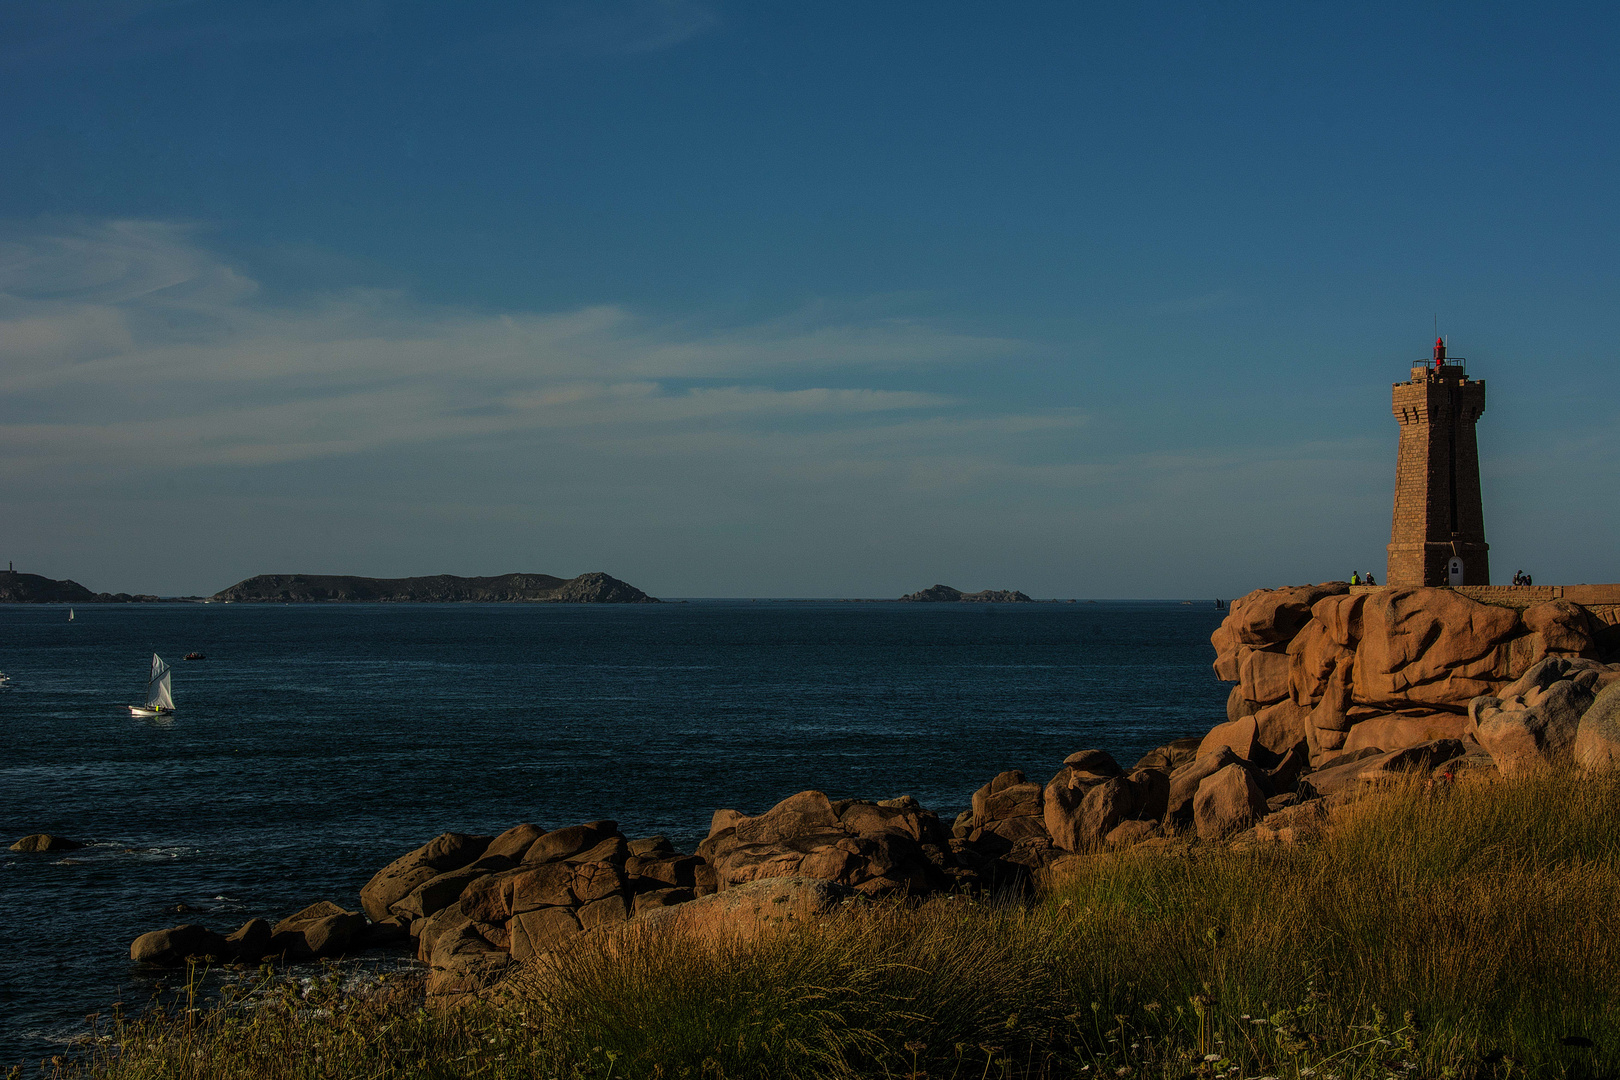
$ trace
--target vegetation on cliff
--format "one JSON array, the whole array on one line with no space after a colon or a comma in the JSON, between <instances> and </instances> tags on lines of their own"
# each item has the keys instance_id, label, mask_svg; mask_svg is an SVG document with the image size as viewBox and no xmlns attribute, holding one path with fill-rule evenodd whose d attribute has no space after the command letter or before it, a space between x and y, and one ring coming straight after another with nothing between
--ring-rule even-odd
<instances>
[{"instance_id":1,"label":"vegetation on cliff","mask_svg":"<svg viewBox=\"0 0 1620 1080\"><path fill-rule=\"evenodd\" d=\"M1318 845L1160 847L1067 859L1037 901L990 903L942 897L915 906L878 902L792 930L751 938L627 933L534 970L502 999L448 1012L425 1011L407 994L343 995L333 986L263 992L255 1009L173 1010L117 1026L91 1060L65 1069L127 1080L152 1078L459 1077L1180 1077L1603 1076L1620 1070L1620 938L1611 903L1620 892L1620 777L1543 772L1510 781L1408 782L1339 809Z\"/></svg>"},{"instance_id":2,"label":"vegetation on cliff","mask_svg":"<svg viewBox=\"0 0 1620 1080\"><path fill-rule=\"evenodd\" d=\"M584 603L645 603L658 602L641 590L607 574L595 572L568 579L540 574L510 574L491 577L463 577L444 575L395 579L384 579L339 575L255 575L210 597L213 602L260 602L283 603L326 602L549 602Z\"/></svg>"}]
</instances>

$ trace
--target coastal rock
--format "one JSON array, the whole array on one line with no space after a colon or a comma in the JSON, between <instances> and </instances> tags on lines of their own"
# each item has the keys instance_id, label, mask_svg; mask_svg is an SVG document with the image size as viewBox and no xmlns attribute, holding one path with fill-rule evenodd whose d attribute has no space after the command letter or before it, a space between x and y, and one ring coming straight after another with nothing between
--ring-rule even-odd
<instances>
[{"instance_id":1,"label":"coastal rock","mask_svg":"<svg viewBox=\"0 0 1620 1080\"><path fill-rule=\"evenodd\" d=\"M1360 703L1398 709L1424 704L1461 706L1473 697L1488 692L1511 677L1511 651L1504 645L1520 626L1515 610L1482 604L1446 589L1388 589L1369 595L1362 609L1362 635L1356 649L1354 672L1354 698Z\"/></svg>"},{"instance_id":2,"label":"coastal rock","mask_svg":"<svg viewBox=\"0 0 1620 1080\"><path fill-rule=\"evenodd\" d=\"M1312 800L1269 812L1254 826L1256 841L1285 844L1311 843L1320 840L1327 817L1326 804L1321 798Z\"/></svg>"},{"instance_id":3,"label":"coastal rock","mask_svg":"<svg viewBox=\"0 0 1620 1080\"><path fill-rule=\"evenodd\" d=\"M338 905L323 901L308 907L276 924L271 939L272 951L296 959L320 958L341 955L364 938L368 925L364 916L357 912L346 911Z\"/></svg>"},{"instance_id":4,"label":"coastal rock","mask_svg":"<svg viewBox=\"0 0 1620 1080\"><path fill-rule=\"evenodd\" d=\"M241 961L255 963L274 953L272 925L263 919L255 918L249 920L224 939L229 954Z\"/></svg>"},{"instance_id":5,"label":"coastal rock","mask_svg":"<svg viewBox=\"0 0 1620 1080\"><path fill-rule=\"evenodd\" d=\"M1476 738L1493 759L1505 777L1522 775L1540 768L1565 764L1572 760L1574 746L1582 716L1594 702L1595 696L1589 686L1567 679L1552 683L1543 690L1533 689L1528 692L1521 708L1504 701L1492 706L1489 699L1472 710L1476 719Z\"/></svg>"},{"instance_id":6,"label":"coastal rock","mask_svg":"<svg viewBox=\"0 0 1620 1080\"><path fill-rule=\"evenodd\" d=\"M222 958L232 954L229 945L224 937L198 924L185 924L171 928L154 931L141 935L132 943L130 953L131 960L138 963L166 966L181 964L189 958Z\"/></svg>"},{"instance_id":7,"label":"coastal rock","mask_svg":"<svg viewBox=\"0 0 1620 1080\"><path fill-rule=\"evenodd\" d=\"M1289 696L1292 660L1280 645L1266 650L1240 645L1238 652L1239 689L1243 698L1257 706L1278 702Z\"/></svg>"},{"instance_id":8,"label":"coastal rock","mask_svg":"<svg viewBox=\"0 0 1620 1080\"><path fill-rule=\"evenodd\" d=\"M1469 736L1474 723L1468 715L1439 711L1428 711L1408 714L1388 714L1360 720L1351 727L1341 750L1346 752L1369 748L1385 751L1399 750L1443 739L1459 740Z\"/></svg>"},{"instance_id":9,"label":"coastal rock","mask_svg":"<svg viewBox=\"0 0 1620 1080\"><path fill-rule=\"evenodd\" d=\"M1596 698L1580 719L1573 749L1575 764L1583 770L1605 772L1620 768L1620 681L1606 687Z\"/></svg>"},{"instance_id":10,"label":"coastal rock","mask_svg":"<svg viewBox=\"0 0 1620 1080\"><path fill-rule=\"evenodd\" d=\"M11 844L9 850L21 853L42 853L83 849L85 845L67 838L47 833L40 833L26 836Z\"/></svg>"},{"instance_id":11,"label":"coastal rock","mask_svg":"<svg viewBox=\"0 0 1620 1080\"><path fill-rule=\"evenodd\" d=\"M1368 782L1390 779L1404 773L1425 772L1464 756L1467 752L1465 744L1456 740L1442 739L1419 746L1381 753L1368 749L1341 756L1326 763L1324 768L1309 774L1302 779L1302 789L1308 786L1308 795L1332 795L1352 790Z\"/></svg>"},{"instance_id":12,"label":"coastal rock","mask_svg":"<svg viewBox=\"0 0 1620 1080\"><path fill-rule=\"evenodd\" d=\"M566 907L546 907L524 912L515 916L506 924L510 934L512 960L521 962L544 953L554 951L572 937L583 932L584 928L574 910Z\"/></svg>"},{"instance_id":13,"label":"coastal rock","mask_svg":"<svg viewBox=\"0 0 1620 1080\"><path fill-rule=\"evenodd\" d=\"M606 841L618 838L617 821L603 820L559 829L537 838L528 849L522 861L526 864L536 864L579 857Z\"/></svg>"},{"instance_id":14,"label":"coastal rock","mask_svg":"<svg viewBox=\"0 0 1620 1080\"><path fill-rule=\"evenodd\" d=\"M1230 765L1244 763L1227 746L1221 745L1210 754L1198 757L1170 774L1166 802L1166 813L1168 817L1185 822L1192 820L1194 796L1203 780L1214 773Z\"/></svg>"},{"instance_id":15,"label":"coastal rock","mask_svg":"<svg viewBox=\"0 0 1620 1080\"><path fill-rule=\"evenodd\" d=\"M1257 722L1254 714L1238 720L1216 725L1202 740L1195 756L1199 758L1211 755L1222 749L1229 750L1233 755L1246 761L1253 759L1257 732Z\"/></svg>"},{"instance_id":16,"label":"coastal rock","mask_svg":"<svg viewBox=\"0 0 1620 1080\"><path fill-rule=\"evenodd\" d=\"M1537 640L1534 652L1544 655L1587 657L1595 653L1596 645L1592 624L1587 612L1578 605L1562 599L1556 599L1529 606L1521 616L1523 624Z\"/></svg>"},{"instance_id":17,"label":"coastal rock","mask_svg":"<svg viewBox=\"0 0 1620 1080\"><path fill-rule=\"evenodd\" d=\"M1265 798L1251 773L1235 762L1212 773L1200 782L1193 800L1193 814L1195 827L1200 840L1222 839L1251 825L1268 812Z\"/></svg>"},{"instance_id":18,"label":"coastal rock","mask_svg":"<svg viewBox=\"0 0 1620 1080\"><path fill-rule=\"evenodd\" d=\"M507 858L516 863L522 862L525 856L536 840L545 835L545 830L533 824L524 823L513 827L496 836L489 844L480 858L499 856Z\"/></svg>"},{"instance_id":19,"label":"coastal rock","mask_svg":"<svg viewBox=\"0 0 1620 1080\"><path fill-rule=\"evenodd\" d=\"M630 922L631 927L662 931L678 930L710 937L751 938L766 930L789 927L828 915L858 901L861 894L852 888L818 878L784 877L749 882L675 907L659 908L640 913Z\"/></svg>"},{"instance_id":20,"label":"coastal rock","mask_svg":"<svg viewBox=\"0 0 1620 1080\"><path fill-rule=\"evenodd\" d=\"M1118 848L1132 846L1162 836L1162 829L1158 822L1143 820L1127 820L1121 822L1105 836L1104 845L1110 848Z\"/></svg>"},{"instance_id":21,"label":"coastal rock","mask_svg":"<svg viewBox=\"0 0 1620 1080\"><path fill-rule=\"evenodd\" d=\"M1137 761L1134 768L1138 770L1151 768L1161 770L1168 774L1195 758L1202 739L1197 737L1189 737L1176 740L1150 751Z\"/></svg>"},{"instance_id":22,"label":"coastal rock","mask_svg":"<svg viewBox=\"0 0 1620 1080\"><path fill-rule=\"evenodd\" d=\"M1255 730L1252 761L1270 768L1306 743L1312 710L1286 698L1253 714Z\"/></svg>"},{"instance_id":23,"label":"coastal rock","mask_svg":"<svg viewBox=\"0 0 1620 1080\"><path fill-rule=\"evenodd\" d=\"M1325 597L1349 592L1347 583L1336 582L1319 585L1256 590L1230 603L1227 616L1210 638L1216 652L1215 669L1221 681L1238 682L1240 678L1238 649L1242 646L1263 650L1269 646L1287 645L1311 617L1313 604Z\"/></svg>"},{"instance_id":24,"label":"coastal rock","mask_svg":"<svg viewBox=\"0 0 1620 1080\"><path fill-rule=\"evenodd\" d=\"M835 804L821 792L807 791L790 797L760 816L740 818L705 841L699 851L714 869L721 892L755 880L795 876L831 881L870 895L921 894L945 886L949 878L936 862L950 837L933 813L915 807L887 806L864 800L842 800Z\"/></svg>"},{"instance_id":25,"label":"coastal rock","mask_svg":"<svg viewBox=\"0 0 1620 1080\"><path fill-rule=\"evenodd\" d=\"M390 917L390 906L404 899L419 886L443 873L469 865L483 855L491 843L492 837L453 833L444 834L394 861L377 873L361 890L360 899L366 913L375 923Z\"/></svg>"},{"instance_id":26,"label":"coastal rock","mask_svg":"<svg viewBox=\"0 0 1620 1080\"><path fill-rule=\"evenodd\" d=\"M480 865L486 860L480 859L469 866L436 875L417 886L403 899L389 906L389 913L411 919L429 917L460 898L464 890L473 882L507 866L489 867Z\"/></svg>"}]
</instances>

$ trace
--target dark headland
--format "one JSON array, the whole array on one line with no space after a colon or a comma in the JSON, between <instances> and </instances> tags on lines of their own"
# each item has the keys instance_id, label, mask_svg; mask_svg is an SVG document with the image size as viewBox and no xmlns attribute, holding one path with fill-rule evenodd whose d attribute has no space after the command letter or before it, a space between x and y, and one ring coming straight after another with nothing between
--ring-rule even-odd
<instances>
[{"instance_id":1,"label":"dark headland","mask_svg":"<svg viewBox=\"0 0 1620 1080\"><path fill-rule=\"evenodd\" d=\"M0 603L64 603L81 604L104 603L155 602L160 598L154 595L119 593L96 593L72 580L57 580L33 574L8 571L0 573Z\"/></svg>"},{"instance_id":2,"label":"dark headland","mask_svg":"<svg viewBox=\"0 0 1620 1080\"><path fill-rule=\"evenodd\" d=\"M568 580L545 574L510 574L488 577L462 577L447 575L386 579L341 575L257 575L210 596L211 602L272 603L339 602L470 602L659 603L640 589L604 573L592 572Z\"/></svg>"},{"instance_id":3,"label":"dark headland","mask_svg":"<svg viewBox=\"0 0 1620 1080\"><path fill-rule=\"evenodd\" d=\"M463 577L445 575L392 579L339 575L270 574L253 576L208 597L182 597L191 601L255 603L374 602L469 602L654 603L661 602L635 587L606 573L594 572L567 579L541 574L510 574L487 577ZM62 603L75 604L155 602L168 598L145 594L97 593L74 581L12 571L0 572L0 603Z\"/></svg>"}]
</instances>

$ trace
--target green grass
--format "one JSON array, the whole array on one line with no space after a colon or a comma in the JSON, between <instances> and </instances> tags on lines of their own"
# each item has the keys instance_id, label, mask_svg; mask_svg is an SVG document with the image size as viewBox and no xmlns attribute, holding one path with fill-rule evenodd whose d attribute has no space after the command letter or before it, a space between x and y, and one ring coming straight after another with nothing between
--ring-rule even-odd
<instances>
[{"instance_id":1,"label":"green grass","mask_svg":"<svg viewBox=\"0 0 1620 1080\"><path fill-rule=\"evenodd\" d=\"M503 1003L445 1014L424 1012L409 995L344 995L327 986L306 999L288 988L263 992L255 1009L176 1010L121 1024L93 1060L71 1067L118 1080L355 1077L932 1077L1293 1077L1606 1076L1620 1073L1620 779L1561 777L1427 789L1415 784L1343 810L1323 844L1303 849L1194 847L1184 855L1129 853L1084 860L1034 906L939 899L911 907L883 905L748 942L642 935L572 956L558 969L534 973Z\"/></svg>"}]
</instances>

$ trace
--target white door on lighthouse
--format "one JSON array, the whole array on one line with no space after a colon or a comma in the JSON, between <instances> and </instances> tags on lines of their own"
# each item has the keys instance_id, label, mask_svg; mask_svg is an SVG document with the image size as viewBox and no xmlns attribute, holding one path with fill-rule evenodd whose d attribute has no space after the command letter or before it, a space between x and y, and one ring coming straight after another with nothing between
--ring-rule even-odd
<instances>
[{"instance_id":1,"label":"white door on lighthouse","mask_svg":"<svg viewBox=\"0 0 1620 1080\"><path fill-rule=\"evenodd\" d=\"M1454 557L1449 560L1448 567L1448 584L1452 586L1460 586L1464 584L1464 564L1460 558Z\"/></svg>"}]
</instances>

